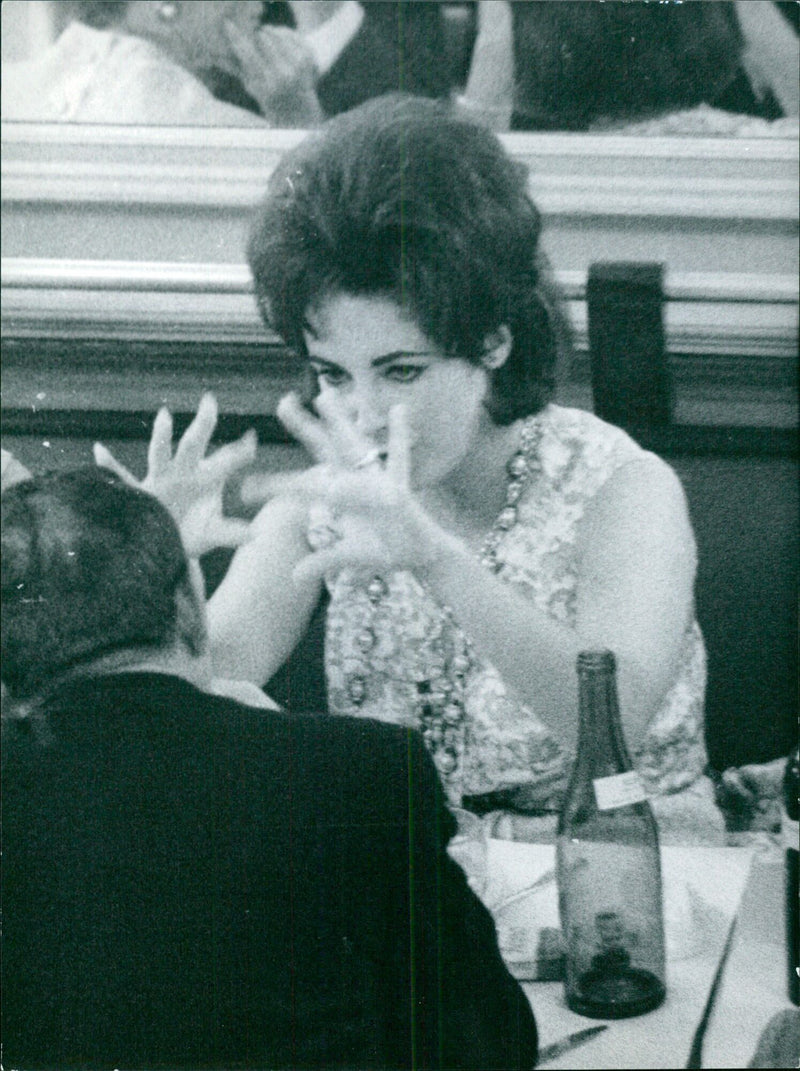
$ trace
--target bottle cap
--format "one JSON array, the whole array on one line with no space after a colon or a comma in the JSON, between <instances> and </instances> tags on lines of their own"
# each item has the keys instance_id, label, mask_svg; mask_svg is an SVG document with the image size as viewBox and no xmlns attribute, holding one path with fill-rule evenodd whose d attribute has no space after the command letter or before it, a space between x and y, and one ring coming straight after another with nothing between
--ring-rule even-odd
<instances>
[{"instance_id":1,"label":"bottle cap","mask_svg":"<svg viewBox=\"0 0 800 1071\"><path fill-rule=\"evenodd\" d=\"M612 672L615 670L616 662L614 654L611 650L605 649L584 650L578 654L577 661L577 668L579 672L589 670L604 670Z\"/></svg>"}]
</instances>

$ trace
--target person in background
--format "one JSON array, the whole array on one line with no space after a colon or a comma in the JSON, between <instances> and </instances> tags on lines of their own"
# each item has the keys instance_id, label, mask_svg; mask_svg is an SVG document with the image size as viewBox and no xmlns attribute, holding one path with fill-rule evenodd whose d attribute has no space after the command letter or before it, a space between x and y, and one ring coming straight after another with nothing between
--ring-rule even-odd
<instances>
[{"instance_id":1,"label":"person in background","mask_svg":"<svg viewBox=\"0 0 800 1071\"><path fill-rule=\"evenodd\" d=\"M70 19L58 38L45 52L19 64L6 64L2 84L2 117L7 120L236 126L313 126L322 115L314 88L315 74L313 57L297 33L286 28L261 28L261 3L248 0L63 0L58 5L59 16ZM255 112L218 100L212 93L215 69L238 79L255 105Z\"/></svg>"},{"instance_id":2,"label":"person in background","mask_svg":"<svg viewBox=\"0 0 800 1071\"><path fill-rule=\"evenodd\" d=\"M297 28L314 47L319 75L316 91L326 116L338 114L386 92L398 90L429 97L445 96L448 89L446 72L442 63L443 40L440 14L435 4L422 4L400 0L358 3L354 0L324 4L311 0L290 0L289 5ZM326 7L328 11L324 19L322 9Z\"/></svg>"},{"instance_id":3,"label":"person in background","mask_svg":"<svg viewBox=\"0 0 800 1071\"><path fill-rule=\"evenodd\" d=\"M726 112L773 121L785 113L767 83L751 81L745 65L746 41L739 21L740 9L748 8L748 25L765 13L752 11L773 5L716 2L680 4L634 3L586 3L581 0L565 0L559 3L513 3L516 82L513 128L523 130L581 130L618 129L624 132L630 124L649 123L647 130L657 134L661 118L667 123L664 132L681 133L674 115L682 116L687 133L696 125L713 134L713 118L719 115L724 128Z\"/></svg>"},{"instance_id":4,"label":"person in background","mask_svg":"<svg viewBox=\"0 0 800 1071\"><path fill-rule=\"evenodd\" d=\"M537 1056L537 1030L529 1004L499 956L493 922L445 851L454 826L425 747L415 733L373 722L290 716L213 696L204 607L175 522L156 498L95 467L24 479L2 495L2 678L14 703L3 711L3 845L2 1026L4 1066L21 1068L246 1069L532 1068ZM177 451L194 449L208 425L208 411L200 417ZM221 451L204 462L228 470L232 458Z\"/></svg>"},{"instance_id":5,"label":"person in background","mask_svg":"<svg viewBox=\"0 0 800 1071\"><path fill-rule=\"evenodd\" d=\"M302 636L324 588L330 593L325 643L328 698L332 712L421 728L455 808L500 818L509 836L552 836L574 756L577 731L576 655L598 644L616 651L624 732L654 805L664 840L722 843L725 829L704 770L704 644L694 616L695 545L681 484L667 464L594 415L552 402L566 329L540 247L541 217L528 196L525 177L492 133L437 101L390 95L335 118L306 140L275 172L253 228L248 256L264 318L307 365L315 395L312 409L291 395L279 405L278 416L320 463L303 474L254 481L250 497L269 498L209 604L211 638L219 673L263 683L283 664Z\"/></svg>"},{"instance_id":6,"label":"person in background","mask_svg":"<svg viewBox=\"0 0 800 1071\"><path fill-rule=\"evenodd\" d=\"M583 0L562 0L558 3L484 1L476 4L444 4L449 24L459 42L461 74L455 73L464 88L458 101L494 130L583 131L613 129L628 133L766 133L780 116L797 116L797 34L769 2L681 4L633 3L588 3Z\"/></svg>"},{"instance_id":7,"label":"person in background","mask_svg":"<svg viewBox=\"0 0 800 1071\"><path fill-rule=\"evenodd\" d=\"M400 0L273 0L264 5L264 20L269 25L294 27L314 55L317 77L317 94L326 117L339 114L384 93L399 91L432 98L450 99L473 118L497 130L508 129L512 114L514 79L511 19L511 5L505 0L478 0L475 31L463 80L458 75L463 49L464 28L448 19L447 5ZM236 79L219 74L214 91L224 99L257 110Z\"/></svg>"}]
</instances>

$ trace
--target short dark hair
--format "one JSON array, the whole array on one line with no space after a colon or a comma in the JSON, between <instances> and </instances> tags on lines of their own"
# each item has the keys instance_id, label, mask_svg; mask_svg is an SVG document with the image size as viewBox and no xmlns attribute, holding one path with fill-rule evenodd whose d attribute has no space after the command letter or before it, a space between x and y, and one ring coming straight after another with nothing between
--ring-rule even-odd
<instances>
[{"instance_id":1,"label":"short dark hair","mask_svg":"<svg viewBox=\"0 0 800 1071\"><path fill-rule=\"evenodd\" d=\"M75 470L55 472L27 479L7 489L0 498L2 555L0 562L2 577L2 680L13 697L24 698L37 695L47 684L75 667L112 652L134 648L167 648L175 642L177 618L176 593L183 584L190 591L188 563L177 527L169 513L153 496L127 485L110 472L93 466Z\"/></svg>"},{"instance_id":2,"label":"short dark hair","mask_svg":"<svg viewBox=\"0 0 800 1071\"><path fill-rule=\"evenodd\" d=\"M520 127L584 130L599 120L631 120L717 101L739 73L743 42L733 3L720 2L692 3L625 2L589 3L584 0L562 0L558 3L513 3L516 81L515 108Z\"/></svg>"},{"instance_id":3,"label":"short dark hair","mask_svg":"<svg viewBox=\"0 0 800 1071\"><path fill-rule=\"evenodd\" d=\"M486 338L504 323L512 330L513 348L506 365L492 373L488 407L496 423L505 424L541 409L554 394L558 358L567 345L566 320L539 246L541 217L528 194L525 170L511 159L491 132L463 117L445 103L393 93L371 101L328 122L285 158L273 175L251 233L248 252L258 303L267 322L297 353L306 353L303 332L308 311L327 294L342 292L355 295L388 294L398 302L445 355L480 364Z\"/></svg>"}]
</instances>

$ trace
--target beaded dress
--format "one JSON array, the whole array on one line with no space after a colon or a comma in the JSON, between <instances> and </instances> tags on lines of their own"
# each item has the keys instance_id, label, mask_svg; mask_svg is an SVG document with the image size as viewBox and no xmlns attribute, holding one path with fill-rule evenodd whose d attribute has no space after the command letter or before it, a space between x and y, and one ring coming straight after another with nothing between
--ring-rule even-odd
<instances>
[{"instance_id":1,"label":"beaded dress","mask_svg":"<svg viewBox=\"0 0 800 1071\"><path fill-rule=\"evenodd\" d=\"M542 711L520 702L491 665L481 659L450 614L406 571L365 582L347 569L327 580L331 596L326 629L326 669L331 713L375 718L421 729L444 781L452 806L461 807L464 798L497 793L507 806L536 814L559 808L574 757L559 746L548 731ZM482 562L560 623L574 623L577 585L576 529L588 503L614 471L646 454L625 432L582 410L551 405L521 423L520 449L509 461L506 505L484 543ZM650 795L677 793L700 778L707 762L703 732L705 653L701 634L689 607L678 673L634 758Z\"/></svg>"}]
</instances>

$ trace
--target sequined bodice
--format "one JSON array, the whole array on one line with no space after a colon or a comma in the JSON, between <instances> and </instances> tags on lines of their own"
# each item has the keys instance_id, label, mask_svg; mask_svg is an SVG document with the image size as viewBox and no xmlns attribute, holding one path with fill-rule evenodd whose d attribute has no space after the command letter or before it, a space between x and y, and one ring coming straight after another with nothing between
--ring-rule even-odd
<instances>
[{"instance_id":1,"label":"sequined bodice","mask_svg":"<svg viewBox=\"0 0 800 1071\"><path fill-rule=\"evenodd\" d=\"M370 589L345 570L329 582L331 596L326 633L326 667L331 711L422 728L455 805L467 796L510 791L537 801L536 806L546 810L558 807L573 758L555 743L537 706L521 704L493 667L482 659L458 626L409 573L395 573ZM521 437L535 448L535 465L515 501L514 516L495 526L484 548L484 563L553 618L570 626L574 621L577 582L576 531L587 504L614 471L644 454L628 435L586 412L552 405L525 422ZM704 769L703 712L705 661L702 637L694 620L687 629L678 674L661 708L652 719L635 760L651 793L673 792L693 782Z\"/></svg>"}]
</instances>

